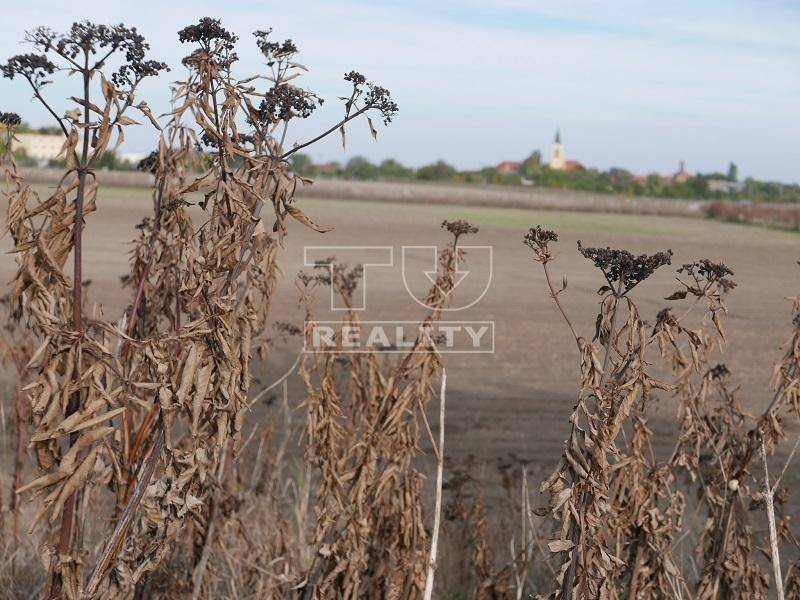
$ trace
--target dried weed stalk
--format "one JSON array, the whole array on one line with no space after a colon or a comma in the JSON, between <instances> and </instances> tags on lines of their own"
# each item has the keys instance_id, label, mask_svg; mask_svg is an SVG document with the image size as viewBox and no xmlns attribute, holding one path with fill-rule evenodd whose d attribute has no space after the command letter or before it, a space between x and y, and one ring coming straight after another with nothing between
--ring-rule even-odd
<instances>
[{"instance_id":1,"label":"dried weed stalk","mask_svg":"<svg viewBox=\"0 0 800 600\"><path fill-rule=\"evenodd\" d=\"M429 539L423 512L423 476L416 465L422 426L436 448L426 414L442 364L429 328L450 301L455 284L454 273L465 252L458 247L458 237L478 230L464 221L442 223L453 236L453 242L441 253L436 282L425 298L429 311L410 350L399 359L382 364L375 352L345 353L341 338L335 350L304 356L299 369L308 391L307 403L306 457L318 476L315 498L316 526L312 540L316 550L313 563L303 580L304 597L344 597L421 598L425 589ZM312 336L313 320L311 290L321 284L331 285L348 308L362 270L331 262L318 265L322 274L302 276L300 284L307 305L306 336ZM348 309L344 321L352 327L359 327L358 313Z\"/></svg>"},{"instance_id":2,"label":"dried weed stalk","mask_svg":"<svg viewBox=\"0 0 800 600\"><path fill-rule=\"evenodd\" d=\"M541 486L550 496L549 510L557 526L549 548L562 559L553 598L647 598L663 594L680 598L766 597L770 582L757 551L761 548L748 516L746 499L757 503L762 494L747 481L750 463L761 446L772 453L783 436L782 414L785 407L796 407L797 330L788 344L789 348L774 377L775 396L759 419L751 419L738 402L725 365L711 366L715 348L724 343L724 296L735 287L728 267L705 259L678 268L680 289L667 299L673 301L690 300L687 310L678 318L669 307L660 311L651 329L640 316L629 292L671 259L671 252L637 256L621 250L582 247L578 250L603 273L606 285L600 288L601 309L592 343L574 333L581 353L582 391L571 419L572 427L560 465ZM646 416L655 390L672 391L679 400L680 426L676 447L668 460L657 460ZM675 555L686 506L686 484L707 514L694 559L701 566L698 579L687 575ZM544 268L551 294L569 323L557 296L565 289L554 290L547 265L554 258L549 244L558 240L555 234L537 226L524 239ZM650 375L652 347L675 379L667 383ZM683 322L699 303L705 316L696 328ZM788 537L787 519L782 522L782 539Z\"/></svg>"},{"instance_id":3,"label":"dried weed stalk","mask_svg":"<svg viewBox=\"0 0 800 600\"><path fill-rule=\"evenodd\" d=\"M155 175L153 216L143 222L132 255L131 272L122 279L135 290L131 308L117 324L85 311L81 236L85 217L97 208L98 189L93 170L102 155L124 140L124 128L137 123L127 113L136 108L156 129L162 129L145 102L136 100L136 89L144 78L156 75L167 66L146 58L147 44L136 29L81 22L63 34L39 27L26 36L39 53L14 56L1 68L5 77L24 79L64 133L67 169L54 194L43 201L18 178L13 161L5 168L11 232L18 265L10 300L16 318L25 322L39 339L27 365L36 375L23 391L31 401L32 436L42 475L16 491L34 491L41 501L33 526L59 523L56 540L45 542L40 555L51 575L45 595L73 598L142 593L136 584L166 556L187 520L192 523L196 588L203 585L203 548L213 543L214 519L226 500L225 483L240 447L249 391L251 355L263 330L276 281L278 249L287 231L287 217L324 232L294 204L293 196L300 179L289 169L288 156L345 126L359 116L376 112L387 124L398 109L386 90L353 71L344 77L351 87L343 118L319 137L285 148L289 122L310 116L322 100L294 82L304 67L295 61L297 47L290 41L273 43L267 31L256 31L255 39L269 72L241 80L233 75L237 37L211 18L180 30L179 40L194 47L183 62L190 76L174 86L173 109L166 117L158 148L141 166ZM89 573L91 552L84 542L84 516L79 508L97 504L105 488L114 491L113 530ZM44 95L49 76L61 71L77 74L82 87L74 108L59 116ZM195 226L187 208L199 193L207 221ZM271 232L262 225L262 208L270 205L275 218ZM65 268L70 253L73 257L72 279ZM3 116L10 132L18 124Z\"/></svg>"}]
</instances>

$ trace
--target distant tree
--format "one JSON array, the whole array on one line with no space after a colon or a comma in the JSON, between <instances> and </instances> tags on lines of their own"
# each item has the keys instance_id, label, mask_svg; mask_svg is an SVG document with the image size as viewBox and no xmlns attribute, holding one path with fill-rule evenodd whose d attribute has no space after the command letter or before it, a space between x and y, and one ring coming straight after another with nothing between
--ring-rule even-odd
<instances>
[{"instance_id":1,"label":"distant tree","mask_svg":"<svg viewBox=\"0 0 800 600\"><path fill-rule=\"evenodd\" d=\"M295 174L304 177L312 177L314 174L314 166L311 157L306 154L300 153L296 153L290 157L290 163Z\"/></svg>"},{"instance_id":2,"label":"distant tree","mask_svg":"<svg viewBox=\"0 0 800 600\"><path fill-rule=\"evenodd\" d=\"M453 176L453 180L459 183L467 183L482 184L487 182L484 176L482 171L473 171L462 171Z\"/></svg>"},{"instance_id":3,"label":"distant tree","mask_svg":"<svg viewBox=\"0 0 800 600\"><path fill-rule=\"evenodd\" d=\"M499 171L495 168L491 167L487 167L480 170L478 174L482 183L497 184L503 183L504 174ZM520 179L518 175L514 174L516 179Z\"/></svg>"},{"instance_id":4,"label":"distant tree","mask_svg":"<svg viewBox=\"0 0 800 600\"><path fill-rule=\"evenodd\" d=\"M17 133L30 133L44 135L55 135L62 136L63 134L61 129L57 126L47 126L35 128L30 126L26 123L22 121L22 124L16 129Z\"/></svg>"},{"instance_id":5,"label":"distant tree","mask_svg":"<svg viewBox=\"0 0 800 600\"><path fill-rule=\"evenodd\" d=\"M629 186L633 179L632 173L622 168L612 167L608 172L609 179L616 185L624 188Z\"/></svg>"},{"instance_id":6,"label":"distant tree","mask_svg":"<svg viewBox=\"0 0 800 600\"><path fill-rule=\"evenodd\" d=\"M17 162L18 166L30 167L37 166L37 161L29 156L24 148L16 148L14 151L15 158Z\"/></svg>"},{"instance_id":7,"label":"distant tree","mask_svg":"<svg viewBox=\"0 0 800 600\"><path fill-rule=\"evenodd\" d=\"M692 192L692 197L707 197L709 194L709 189L708 178L699 175L690 178L687 183Z\"/></svg>"},{"instance_id":8,"label":"distant tree","mask_svg":"<svg viewBox=\"0 0 800 600\"><path fill-rule=\"evenodd\" d=\"M541 153L539 150L535 150L530 156L523 161L520 171L523 176L530 179L534 179L539 172L540 174L542 167L542 162Z\"/></svg>"},{"instance_id":9,"label":"distant tree","mask_svg":"<svg viewBox=\"0 0 800 600\"><path fill-rule=\"evenodd\" d=\"M730 162L728 170L727 179L732 182L738 182L738 168L736 164L732 162Z\"/></svg>"},{"instance_id":10,"label":"distant tree","mask_svg":"<svg viewBox=\"0 0 800 600\"><path fill-rule=\"evenodd\" d=\"M343 175L348 178L363 180L370 180L378 178L378 168L368 160L361 156L355 156L348 161L343 170Z\"/></svg>"},{"instance_id":11,"label":"distant tree","mask_svg":"<svg viewBox=\"0 0 800 600\"><path fill-rule=\"evenodd\" d=\"M138 162L134 163L126 159L118 158L115 165L115 170L128 171L132 171L137 170Z\"/></svg>"},{"instance_id":12,"label":"distant tree","mask_svg":"<svg viewBox=\"0 0 800 600\"><path fill-rule=\"evenodd\" d=\"M118 158L115 153L109 151L105 151L96 162L97 168L102 169L111 170L115 170L117 166Z\"/></svg>"},{"instance_id":13,"label":"distant tree","mask_svg":"<svg viewBox=\"0 0 800 600\"><path fill-rule=\"evenodd\" d=\"M662 196L664 191L665 184L662 176L656 173L652 173L647 176L645 191L647 195L656 196Z\"/></svg>"},{"instance_id":14,"label":"distant tree","mask_svg":"<svg viewBox=\"0 0 800 600\"><path fill-rule=\"evenodd\" d=\"M417 179L424 180L453 180L458 172L454 167L442 160L435 161L435 163L421 167L417 171Z\"/></svg>"},{"instance_id":15,"label":"distant tree","mask_svg":"<svg viewBox=\"0 0 800 600\"><path fill-rule=\"evenodd\" d=\"M415 174L414 170L400 163L394 159L384 159L378 167L378 173L380 177L390 179L409 179L414 178Z\"/></svg>"},{"instance_id":16,"label":"distant tree","mask_svg":"<svg viewBox=\"0 0 800 600\"><path fill-rule=\"evenodd\" d=\"M558 170L545 166L541 171L541 172L534 177L534 181L537 186L557 188L568 188L568 172L563 170Z\"/></svg>"}]
</instances>

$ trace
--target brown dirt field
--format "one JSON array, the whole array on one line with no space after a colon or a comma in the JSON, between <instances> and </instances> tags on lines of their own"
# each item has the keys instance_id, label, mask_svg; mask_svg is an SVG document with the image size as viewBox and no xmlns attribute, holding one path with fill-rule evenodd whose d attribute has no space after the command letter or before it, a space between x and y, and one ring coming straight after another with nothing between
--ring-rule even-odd
<instances>
[{"instance_id":1,"label":"brown dirt field","mask_svg":"<svg viewBox=\"0 0 800 600\"><path fill-rule=\"evenodd\" d=\"M536 472L557 461L568 429L567 418L576 395L577 359L573 340L548 296L542 272L521 240L528 227L538 223L557 230L561 236L553 272L558 279L567 273L569 286L562 299L581 334L592 337L601 277L576 251L576 239L588 245L610 245L641 253L670 248L675 252L673 268L665 268L635 291L641 312L653 320L658 310L669 303L662 299L676 289L674 267L702 256L723 261L733 269L739 286L729 298L729 344L722 358L741 385L740 398L754 411L769 402L769 379L790 327L790 303L785 299L800 292L800 235L766 229L685 218L370 202L302 199L300 205L316 222L336 229L321 236L293 222L281 262L283 274L272 314L273 320L301 323L293 277L302 266L304 246L337 245L394 246L395 266L367 271L368 307L363 319L414 320L425 313L404 290L399 262L402 245L443 245L448 239L440 227L442 219L466 218L479 226L481 231L464 244L492 245L494 256L493 280L485 297L473 307L448 317L453 319L492 320L496 323L496 353L477 355L459 354L447 355L448 385L447 454L454 458L472 454L488 463L512 453L530 462ZM120 287L119 276L127 270L127 254L135 225L151 208L149 192L143 189L106 188L98 201L99 211L87 218L85 273L93 282L89 295L109 318L116 319L128 302L130 293ZM256 390L276 379L292 364L300 345L296 342L278 346L269 365L259 368ZM653 425L664 446L673 423L674 406L664 394ZM14 261L8 254L0 263L0 280L8 282L14 269ZM292 402L301 402L304 393L297 377L291 377L290 392ZM479 284L468 277L463 284L464 296ZM479 260L467 264L476 274L487 265ZM0 250L8 252L9 238L0 239ZM10 381L4 380L0 388L8 398ZM325 306L328 299L320 295L319 306ZM417 273L425 266L417 260Z\"/></svg>"}]
</instances>

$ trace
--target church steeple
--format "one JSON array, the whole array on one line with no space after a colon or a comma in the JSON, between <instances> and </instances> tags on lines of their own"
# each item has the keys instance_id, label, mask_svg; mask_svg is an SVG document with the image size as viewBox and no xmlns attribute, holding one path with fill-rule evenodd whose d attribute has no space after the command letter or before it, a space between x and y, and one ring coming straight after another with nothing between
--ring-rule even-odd
<instances>
[{"instance_id":1,"label":"church steeple","mask_svg":"<svg viewBox=\"0 0 800 600\"><path fill-rule=\"evenodd\" d=\"M566 161L563 147L560 136L560 128L557 128L556 134L552 145L551 154L551 158L548 166L552 169L559 170L564 169L566 165Z\"/></svg>"}]
</instances>

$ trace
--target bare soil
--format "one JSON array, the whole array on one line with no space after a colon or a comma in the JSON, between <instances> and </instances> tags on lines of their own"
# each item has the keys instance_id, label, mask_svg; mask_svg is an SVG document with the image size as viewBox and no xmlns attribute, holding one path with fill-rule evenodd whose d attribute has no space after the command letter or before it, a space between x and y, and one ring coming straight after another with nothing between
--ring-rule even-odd
<instances>
[{"instance_id":1,"label":"bare soil","mask_svg":"<svg viewBox=\"0 0 800 600\"><path fill-rule=\"evenodd\" d=\"M687 218L428 205L305 198L299 204L317 222L335 229L323 236L292 222L281 261L283 273L272 313L273 320L302 324L293 277L303 266L305 246L392 246L394 266L368 269L365 320L415 320L425 314L404 287L401 266L402 246L444 245L448 237L439 227L443 219L467 218L481 229L464 244L492 246L492 279L486 295L471 308L448 315L447 319L494 321L496 329L495 353L447 355L448 385L447 454L456 459L471 454L488 464L513 454L540 471L557 461L568 429L567 418L575 399L578 367L574 341L549 297L541 270L521 240L527 228L538 223L557 230L561 237L553 272L559 280L566 273L569 286L561 297L580 334L592 337L602 277L576 250L576 243L627 248L636 253L671 248L675 254L672 268L664 268L635 291L640 309L651 321L675 287L675 267L703 256L727 264L734 270L738 288L729 296L728 345L721 357L741 385L740 396L745 406L755 411L769 402L771 370L790 331L790 297L800 292L800 235L753 227ZM127 270L127 256L136 223L151 210L150 194L145 189L107 188L98 200L98 212L88 216L84 273L92 280L90 299L109 318L116 319L129 303L131 293L120 286L119 276ZM256 390L280 377L292 364L300 348L299 339L278 344L269 364L258 367ZM481 250L468 251L467 277L457 291L457 300L476 297L483 288L488 262ZM652 425L665 448L674 425L674 403L663 393ZM434 267L412 252L405 270L413 288L422 288L423 271ZM0 279L8 283L16 265L8 254L0 262ZM304 396L299 377L290 377L290 398L298 404ZM320 320L337 316L327 309L328 297L319 294ZM8 398L10 380L0 381L0 391ZM7 253L10 243L6 235L0 242L0 250ZM314 251L342 255L345 250Z\"/></svg>"}]
</instances>

